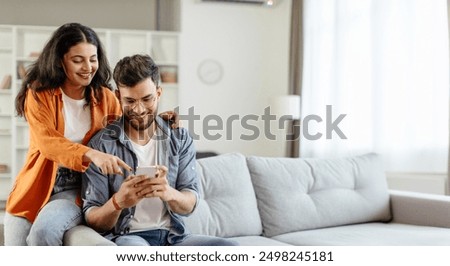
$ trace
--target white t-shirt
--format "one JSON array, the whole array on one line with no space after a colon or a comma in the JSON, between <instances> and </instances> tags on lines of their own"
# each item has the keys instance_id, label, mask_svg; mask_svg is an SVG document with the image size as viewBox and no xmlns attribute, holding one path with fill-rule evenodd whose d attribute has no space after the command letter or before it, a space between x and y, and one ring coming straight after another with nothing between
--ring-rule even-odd
<instances>
[{"instance_id":1,"label":"white t-shirt","mask_svg":"<svg viewBox=\"0 0 450 266\"><path fill-rule=\"evenodd\" d=\"M156 197L157 198L143 198L136 206L135 213L130 222L130 231L132 232L157 229L168 229L170 226L170 218L162 200ZM151 166L156 164L156 154L157 146L156 148L157 140L151 139L147 144L142 146L131 141L135 153L137 157L139 166Z\"/></svg>"},{"instance_id":2,"label":"white t-shirt","mask_svg":"<svg viewBox=\"0 0 450 266\"><path fill-rule=\"evenodd\" d=\"M77 143L81 143L86 134L91 128L91 122L90 107L86 106L86 99L76 100L71 98L65 94L61 88L62 95L63 107L63 114L65 127L64 128L64 136L73 142Z\"/></svg>"}]
</instances>

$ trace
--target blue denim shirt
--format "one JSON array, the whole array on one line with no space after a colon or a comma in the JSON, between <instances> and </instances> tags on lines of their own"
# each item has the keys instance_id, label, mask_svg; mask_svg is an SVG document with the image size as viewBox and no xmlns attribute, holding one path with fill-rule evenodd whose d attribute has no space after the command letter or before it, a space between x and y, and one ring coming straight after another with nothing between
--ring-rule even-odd
<instances>
[{"instance_id":1,"label":"blue denim shirt","mask_svg":"<svg viewBox=\"0 0 450 266\"><path fill-rule=\"evenodd\" d=\"M197 205L199 200L198 187L198 179L196 171L195 150L192 139L185 128L171 129L166 121L157 116L155 119L157 127L158 163L168 167L167 179L170 186L180 191L185 190L189 190L195 194L197 199L194 210ZM100 172L98 167L91 163L88 169L82 176L82 186L83 212L86 213L92 207L99 207L105 204L114 193L118 191L122 183L127 176L134 174L123 169L124 176L113 174L105 175ZM94 149L117 156L127 163L135 171L138 164L138 161L131 144L123 129L124 120L121 118L98 132L89 142L88 146ZM165 205L169 213L171 220L171 226L168 238L168 243L173 244L182 241L188 232L182 219L182 215L172 212L165 201ZM103 235L108 238L113 238L118 235L123 235L129 232L129 223L135 212L135 207L123 209L114 228L107 232L103 232Z\"/></svg>"}]
</instances>

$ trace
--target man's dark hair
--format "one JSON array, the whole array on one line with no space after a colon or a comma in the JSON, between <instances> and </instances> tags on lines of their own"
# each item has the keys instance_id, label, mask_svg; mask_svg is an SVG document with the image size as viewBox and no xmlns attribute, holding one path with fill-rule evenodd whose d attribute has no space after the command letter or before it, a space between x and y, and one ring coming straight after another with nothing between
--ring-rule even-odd
<instances>
[{"instance_id":1,"label":"man's dark hair","mask_svg":"<svg viewBox=\"0 0 450 266\"><path fill-rule=\"evenodd\" d=\"M113 78L117 86L123 86L132 87L144 80L150 77L151 79L158 88L159 85L160 75L158 67L150 56L137 54L138 55L129 56L125 57L118 62L114 69Z\"/></svg>"}]
</instances>

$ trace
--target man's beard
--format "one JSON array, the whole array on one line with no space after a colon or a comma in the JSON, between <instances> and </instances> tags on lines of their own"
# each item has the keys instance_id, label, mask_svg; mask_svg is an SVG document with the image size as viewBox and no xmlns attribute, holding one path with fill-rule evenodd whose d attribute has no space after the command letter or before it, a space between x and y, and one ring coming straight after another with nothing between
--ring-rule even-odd
<instances>
[{"instance_id":1,"label":"man's beard","mask_svg":"<svg viewBox=\"0 0 450 266\"><path fill-rule=\"evenodd\" d=\"M127 125L132 127L134 130L138 131L142 131L146 130L151 126L152 126L154 120L155 114L149 112L148 114L143 117L132 113L128 113L124 115L124 120ZM148 119L147 120L147 121L144 120Z\"/></svg>"}]
</instances>

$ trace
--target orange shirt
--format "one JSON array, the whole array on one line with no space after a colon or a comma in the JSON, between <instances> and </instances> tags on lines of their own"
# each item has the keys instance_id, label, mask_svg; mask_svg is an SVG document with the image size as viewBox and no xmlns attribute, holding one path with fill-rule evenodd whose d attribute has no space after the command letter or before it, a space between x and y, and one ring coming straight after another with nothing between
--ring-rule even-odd
<instances>
[{"instance_id":1,"label":"orange shirt","mask_svg":"<svg viewBox=\"0 0 450 266\"><path fill-rule=\"evenodd\" d=\"M62 94L60 88L53 90L47 90L36 93L37 101L29 89L27 93L25 104L25 112L30 132L30 144L25 164L17 176L6 205L7 212L13 215L24 217L33 222L41 208L47 203L51 195L56 178L56 172L59 164L63 166L76 171L84 172L90 163L83 162L83 155L90 149L85 146L92 136L112 120L121 115L121 108L118 100L112 91L106 88L102 90L103 97L101 102L96 101L92 92L90 105L91 121L91 127L85 136L81 144L72 142L64 137L64 126Z\"/></svg>"}]
</instances>

